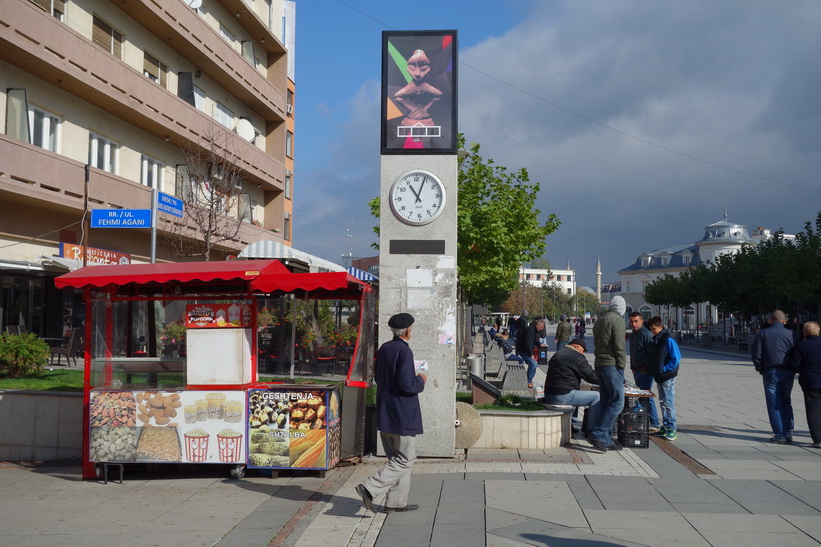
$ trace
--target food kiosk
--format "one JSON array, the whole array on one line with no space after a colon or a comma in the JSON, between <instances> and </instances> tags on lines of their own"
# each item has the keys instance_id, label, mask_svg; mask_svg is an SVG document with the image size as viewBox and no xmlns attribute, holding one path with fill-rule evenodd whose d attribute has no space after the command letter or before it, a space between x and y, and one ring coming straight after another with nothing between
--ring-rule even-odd
<instances>
[{"instance_id":1,"label":"food kiosk","mask_svg":"<svg viewBox=\"0 0 821 547\"><path fill-rule=\"evenodd\" d=\"M86 306L83 453L82 478L98 478L109 465L149 462L231 465L232 476L241 477L246 467L269 469L330 469L343 457L356 455L358 440L364 437L364 390L372 377L374 322L374 296L371 286L345 272L317 273L293 273L277 260L240 260L220 262L95 266L78 269L55 279L56 287L81 289ZM296 332L295 304L329 300L344 301L354 310L348 316L359 332L348 358L344 385L261 382L259 377L258 324L261 303L270 303L274 298L281 305L283 325ZM296 336L291 336L280 352L290 357L292 379ZM345 431L342 422L342 400L347 402Z\"/></svg>"}]
</instances>

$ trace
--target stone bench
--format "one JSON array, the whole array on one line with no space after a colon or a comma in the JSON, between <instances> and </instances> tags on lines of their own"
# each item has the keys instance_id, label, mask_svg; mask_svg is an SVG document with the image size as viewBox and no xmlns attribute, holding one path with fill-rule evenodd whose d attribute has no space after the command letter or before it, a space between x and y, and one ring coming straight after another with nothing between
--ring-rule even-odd
<instances>
[{"instance_id":1,"label":"stone bench","mask_svg":"<svg viewBox=\"0 0 821 547\"><path fill-rule=\"evenodd\" d=\"M569 443L572 435L571 424L571 412L547 411L523 412L513 411L479 410L482 420L482 432L478 440L471 448L520 449L543 449L558 448Z\"/></svg>"}]
</instances>

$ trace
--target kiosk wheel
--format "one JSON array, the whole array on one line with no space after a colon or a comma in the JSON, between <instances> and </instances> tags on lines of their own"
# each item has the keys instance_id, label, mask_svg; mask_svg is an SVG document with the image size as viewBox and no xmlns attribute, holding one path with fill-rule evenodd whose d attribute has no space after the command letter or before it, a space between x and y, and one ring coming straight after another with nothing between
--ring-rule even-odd
<instances>
[{"instance_id":1,"label":"kiosk wheel","mask_svg":"<svg viewBox=\"0 0 821 547\"><path fill-rule=\"evenodd\" d=\"M245 465L240 464L233 466L230 470L229 474L232 479L236 479L238 480L244 478L245 474L245 469L246 471Z\"/></svg>"}]
</instances>

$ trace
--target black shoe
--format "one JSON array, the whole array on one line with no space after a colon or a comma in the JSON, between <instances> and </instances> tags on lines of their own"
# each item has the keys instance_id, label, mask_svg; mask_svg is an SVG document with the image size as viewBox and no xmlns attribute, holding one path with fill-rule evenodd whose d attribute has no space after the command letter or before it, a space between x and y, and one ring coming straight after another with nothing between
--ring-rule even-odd
<instances>
[{"instance_id":1,"label":"black shoe","mask_svg":"<svg viewBox=\"0 0 821 547\"><path fill-rule=\"evenodd\" d=\"M384 507L385 513L414 511L418 509L420 505L414 504L409 504L402 507Z\"/></svg>"},{"instance_id":2,"label":"black shoe","mask_svg":"<svg viewBox=\"0 0 821 547\"><path fill-rule=\"evenodd\" d=\"M373 503L373 497L363 484L360 484L355 487L356 492L361 496L364 506L373 513L377 513L376 509Z\"/></svg>"},{"instance_id":3,"label":"black shoe","mask_svg":"<svg viewBox=\"0 0 821 547\"><path fill-rule=\"evenodd\" d=\"M623 450L623 447L618 443L619 442L613 441L613 443L609 445L606 446L606 449L610 451L619 451Z\"/></svg>"},{"instance_id":4,"label":"black shoe","mask_svg":"<svg viewBox=\"0 0 821 547\"><path fill-rule=\"evenodd\" d=\"M604 453L606 453L608 449L603 443L597 440L593 439L588 439L588 441L593 448L599 452Z\"/></svg>"}]
</instances>

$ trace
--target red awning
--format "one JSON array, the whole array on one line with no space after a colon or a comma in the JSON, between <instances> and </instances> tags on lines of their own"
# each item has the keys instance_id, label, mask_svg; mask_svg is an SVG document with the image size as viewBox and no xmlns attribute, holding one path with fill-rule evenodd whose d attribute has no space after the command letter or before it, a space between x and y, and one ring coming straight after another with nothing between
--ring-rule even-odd
<instances>
[{"instance_id":1,"label":"red awning","mask_svg":"<svg viewBox=\"0 0 821 547\"><path fill-rule=\"evenodd\" d=\"M235 260L235 261L113 265L105 265L81 268L55 278L55 285L58 289L67 288L99 288L111 285L121 286L133 283L143 285L153 283L159 284L173 282L179 283L192 282L204 282L238 280L252 281L262 276L292 275L282 263L276 260Z\"/></svg>"},{"instance_id":2,"label":"red awning","mask_svg":"<svg viewBox=\"0 0 821 547\"><path fill-rule=\"evenodd\" d=\"M99 288L111 286L206 282L239 280L250 282L250 290L260 293L297 293L316 298L327 298L358 299L363 291L371 291L370 285L344 272L292 274L279 260L236 260L220 262L197 262L125 265L106 265L81 268L55 278L55 285L58 289L69 288Z\"/></svg>"},{"instance_id":3,"label":"red awning","mask_svg":"<svg viewBox=\"0 0 821 547\"><path fill-rule=\"evenodd\" d=\"M325 272L321 273L281 274L283 275L260 276L251 283L252 290L264 293L293 293L303 291L316 298L358 298L363 290L371 290L369 285L345 272Z\"/></svg>"}]
</instances>

